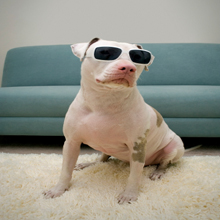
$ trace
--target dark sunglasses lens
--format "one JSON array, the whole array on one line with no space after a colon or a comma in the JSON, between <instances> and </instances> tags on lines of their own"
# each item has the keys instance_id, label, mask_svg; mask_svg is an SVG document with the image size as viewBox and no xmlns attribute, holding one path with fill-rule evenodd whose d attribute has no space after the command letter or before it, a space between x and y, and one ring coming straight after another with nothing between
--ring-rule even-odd
<instances>
[{"instance_id":1,"label":"dark sunglasses lens","mask_svg":"<svg viewBox=\"0 0 220 220\"><path fill-rule=\"evenodd\" d=\"M136 63L144 64L148 64L150 62L151 58L151 53L147 52L148 51L138 50L132 50L129 52L131 60Z\"/></svg>"},{"instance_id":2,"label":"dark sunglasses lens","mask_svg":"<svg viewBox=\"0 0 220 220\"><path fill-rule=\"evenodd\" d=\"M121 49L112 47L99 47L95 49L94 56L96 59L103 60L113 60L117 59L120 55L122 51Z\"/></svg>"}]
</instances>

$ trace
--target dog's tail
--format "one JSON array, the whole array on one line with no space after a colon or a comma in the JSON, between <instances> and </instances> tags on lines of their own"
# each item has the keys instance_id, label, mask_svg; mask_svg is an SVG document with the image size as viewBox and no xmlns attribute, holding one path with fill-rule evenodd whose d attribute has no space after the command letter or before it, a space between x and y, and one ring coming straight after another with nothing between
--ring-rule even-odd
<instances>
[{"instance_id":1,"label":"dog's tail","mask_svg":"<svg viewBox=\"0 0 220 220\"><path fill-rule=\"evenodd\" d=\"M189 152L199 148L203 145L197 145L197 146L187 149L185 149L185 152Z\"/></svg>"}]
</instances>

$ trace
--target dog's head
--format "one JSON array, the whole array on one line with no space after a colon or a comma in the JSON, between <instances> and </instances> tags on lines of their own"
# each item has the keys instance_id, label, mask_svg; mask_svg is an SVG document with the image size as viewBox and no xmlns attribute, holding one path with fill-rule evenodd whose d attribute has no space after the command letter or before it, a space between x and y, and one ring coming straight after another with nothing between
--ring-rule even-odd
<instances>
[{"instance_id":1,"label":"dog's head","mask_svg":"<svg viewBox=\"0 0 220 220\"><path fill-rule=\"evenodd\" d=\"M122 43L111 41L107 41L97 38L95 38L88 43L83 43L75 44L71 46L73 53L83 61L82 66L82 77L89 79L89 81L110 88L119 88L134 87L141 73L144 69L148 71L148 67L153 63L154 57L149 51L143 50L142 46L134 44Z\"/></svg>"}]
</instances>

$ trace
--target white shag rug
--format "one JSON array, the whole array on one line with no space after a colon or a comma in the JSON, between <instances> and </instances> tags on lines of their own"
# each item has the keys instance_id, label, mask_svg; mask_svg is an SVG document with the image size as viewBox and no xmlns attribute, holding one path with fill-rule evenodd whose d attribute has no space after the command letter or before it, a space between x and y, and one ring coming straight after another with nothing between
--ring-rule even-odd
<instances>
[{"instance_id":1,"label":"white shag rug","mask_svg":"<svg viewBox=\"0 0 220 220\"><path fill-rule=\"evenodd\" d=\"M43 154L39 155L33 154L25 155L0 153L0 220L11 219L27 219L35 220L58 219L67 220L71 219L130 220L128 219L137 220L141 219L156 220L206 219L220 219L220 156L204 156L184 157L181 161L174 165L169 167L163 179L156 181L150 181L149 176L156 166L144 167L143 176L138 201L129 204L119 205L116 198L119 193L124 189L129 173L129 165L113 158L108 163L98 163L81 171L74 171L70 189L60 197L53 199L45 199L41 192L54 186L58 180L61 168L62 160L62 156L54 154L50 155ZM82 162L95 161L99 157L96 153L92 155L83 155L79 157L78 163Z\"/></svg>"}]
</instances>

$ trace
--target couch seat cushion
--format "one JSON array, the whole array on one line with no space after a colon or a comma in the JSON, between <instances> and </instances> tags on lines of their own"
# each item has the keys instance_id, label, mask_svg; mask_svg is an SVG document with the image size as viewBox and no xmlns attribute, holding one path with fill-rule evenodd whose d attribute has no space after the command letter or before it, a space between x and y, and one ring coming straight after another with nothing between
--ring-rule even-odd
<instances>
[{"instance_id":1,"label":"couch seat cushion","mask_svg":"<svg viewBox=\"0 0 220 220\"><path fill-rule=\"evenodd\" d=\"M79 90L80 86L33 86L31 87L6 87L0 88L0 117L10 117L8 116L15 117L64 117L67 111L69 106L75 97Z\"/></svg>"},{"instance_id":2,"label":"couch seat cushion","mask_svg":"<svg viewBox=\"0 0 220 220\"><path fill-rule=\"evenodd\" d=\"M146 102L150 105L155 108L166 118L220 118L220 86L138 86L138 88ZM80 86L35 86L31 87L6 87L0 88L0 117L64 117L67 111L69 106L74 99L80 88Z\"/></svg>"},{"instance_id":3,"label":"couch seat cushion","mask_svg":"<svg viewBox=\"0 0 220 220\"><path fill-rule=\"evenodd\" d=\"M168 118L220 118L220 86L190 86L182 85L174 86L138 86L139 91L140 91L144 98L145 102L152 106L156 109L161 113L163 117Z\"/></svg>"}]
</instances>

